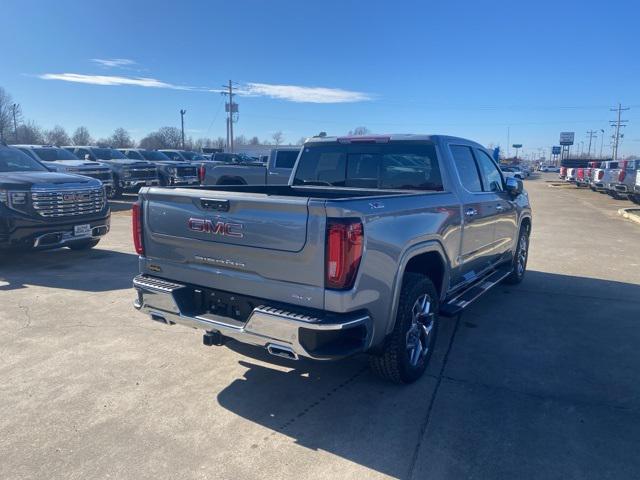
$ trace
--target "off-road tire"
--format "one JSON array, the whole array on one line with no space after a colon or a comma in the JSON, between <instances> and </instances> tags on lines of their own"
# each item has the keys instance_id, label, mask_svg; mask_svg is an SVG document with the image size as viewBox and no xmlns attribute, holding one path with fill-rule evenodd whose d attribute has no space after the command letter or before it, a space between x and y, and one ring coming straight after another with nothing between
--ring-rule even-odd
<instances>
[{"instance_id":1,"label":"off-road tire","mask_svg":"<svg viewBox=\"0 0 640 480\"><path fill-rule=\"evenodd\" d=\"M72 250L87 250L92 248L96 246L100 241L100 239L87 239L89 240L84 240L71 243L70 243L66 246Z\"/></svg>"},{"instance_id":2,"label":"off-road tire","mask_svg":"<svg viewBox=\"0 0 640 480\"><path fill-rule=\"evenodd\" d=\"M519 233L516 249L513 260L511 273L505 278L504 282L511 285L519 284L523 279L525 275L528 258L529 240L529 230L527 226L522 226ZM525 247L524 256L524 261L520 254L524 242ZM520 263L523 263L522 269L518 268Z\"/></svg>"},{"instance_id":3,"label":"off-road tire","mask_svg":"<svg viewBox=\"0 0 640 480\"><path fill-rule=\"evenodd\" d=\"M439 322L438 315L439 303L437 291L433 283L427 276L410 272L405 274L403 281L394 328L386 340L382 351L378 354L370 356L370 364L372 371L382 378L398 384L407 384L418 380L424 373L435 347ZM424 356L415 366L411 365L408 352L407 335L412 325L412 310L418 299L427 294L432 305L429 310L432 314L432 325L428 339L428 348Z\"/></svg>"}]
</instances>

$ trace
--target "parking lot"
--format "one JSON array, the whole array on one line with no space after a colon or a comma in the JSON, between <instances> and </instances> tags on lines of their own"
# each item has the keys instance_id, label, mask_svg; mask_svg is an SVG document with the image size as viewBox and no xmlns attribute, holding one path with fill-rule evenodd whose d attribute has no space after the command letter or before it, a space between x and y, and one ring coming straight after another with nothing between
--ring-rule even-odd
<instances>
[{"instance_id":1,"label":"parking lot","mask_svg":"<svg viewBox=\"0 0 640 480\"><path fill-rule=\"evenodd\" d=\"M388 384L371 374L364 356L336 363L266 362L263 352L238 345L223 348L203 346L199 331L157 324L133 309L131 281L138 269L130 232L130 198L113 204L112 230L94 250L82 252L65 249L2 258L0 265L0 319L3 329L0 346L0 479L37 479L170 478L174 479L329 478L635 478L640 470L640 347L640 226L619 216L616 210L631 205L585 189L548 186L558 174L543 174L526 181L534 213L528 274L521 286L499 286L455 319L444 319L427 377L407 387Z\"/></svg>"}]
</instances>

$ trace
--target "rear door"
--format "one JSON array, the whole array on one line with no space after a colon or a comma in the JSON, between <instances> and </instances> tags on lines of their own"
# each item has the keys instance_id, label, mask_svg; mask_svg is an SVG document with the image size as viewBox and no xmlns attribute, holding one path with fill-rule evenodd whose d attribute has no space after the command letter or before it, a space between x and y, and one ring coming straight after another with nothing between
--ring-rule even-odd
<instances>
[{"instance_id":1,"label":"rear door","mask_svg":"<svg viewBox=\"0 0 640 480\"><path fill-rule=\"evenodd\" d=\"M472 147L465 145L450 145L450 150L463 188L461 193L463 220L463 228L459 260L460 270L455 282L470 280L491 264L497 254L495 247L495 230L499 215L497 207L501 200L495 192L490 190L491 181L497 182L495 189L502 189L502 178L497 169L491 174L485 173L473 153ZM483 188L486 182L487 188Z\"/></svg>"},{"instance_id":2,"label":"rear door","mask_svg":"<svg viewBox=\"0 0 640 480\"><path fill-rule=\"evenodd\" d=\"M271 155L268 169L267 184L278 184L283 185L288 183L293 167L297 159L300 150L274 150Z\"/></svg>"}]
</instances>

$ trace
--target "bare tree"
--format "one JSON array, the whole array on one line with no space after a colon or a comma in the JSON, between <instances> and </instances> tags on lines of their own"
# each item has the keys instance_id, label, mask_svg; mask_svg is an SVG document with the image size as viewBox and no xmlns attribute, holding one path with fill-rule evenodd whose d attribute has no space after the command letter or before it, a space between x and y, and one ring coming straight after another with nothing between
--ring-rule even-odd
<instances>
[{"instance_id":1,"label":"bare tree","mask_svg":"<svg viewBox=\"0 0 640 480\"><path fill-rule=\"evenodd\" d=\"M25 144L32 144L36 145L45 143L44 135L42 129L38 125L31 121L19 125L17 131L18 135L18 142Z\"/></svg>"},{"instance_id":2,"label":"bare tree","mask_svg":"<svg viewBox=\"0 0 640 480\"><path fill-rule=\"evenodd\" d=\"M271 137L276 147L283 143L284 137L282 131L278 131L274 133L273 133Z\"/></svg>"},{"instance_id":3,"label":"bare tree","mask_svg":"<svg viewBox=\"0 0 640 480\"><path fill-rule=\"evenodd\" d=\"M161 127L158 131L150 133L142 139L140 141L140 147L148 149L181 149L182 143L181 130L175 127Z\"/></svg>"},{"instance_id":4,"label":"bare tree","mask_svg":"<svg viewBox=\"0 0 640 480\"><path fill-rule=\"evenodd\" d=\"M113 148L129 148L134 147L135 143L126 129L120 127L115 129L114 133L112 135L109 139Z\"/></svg>"},{"instance_id":5,"label":"bare tree","mask_svg":"<svg viewBox=\"0 0 640 480\"><path fill-rule=\"evenodd\" d=\"M74 132L71 138L72 143L75 145L90 145L94 142L87 128L83 126L79 126Z\"/></svg>"},{"instance_id":6,"label":"bare tree","mask_svg":"<svg viewBox=\"0 0 640 480\"><path fill-rule=\"evenodd\" d=\"M71 140L68 135L66 131L62 126L56 125L52 129L45 132L45 139L46 143L59 146L71 144Z\"/></svg>"},{"instance_id":7,"label":"bare tree","mask_svg":"<svg viewBox=\"0 0 640 480\"><path fill-rule=\"evenodd\" d=\"M153 132L142 138L139 142L139 147L152 150L154 149L165 148L162 138L158 132Z\"/></svg>"},{"instance_id":8,"label":"bare tree","mask_svg":"<svg viewBox=\"0 0 640 480\"><path fill-rule=\"evenodd\" d=\"M225 148L226 143L226 139L222 137L218 137L214 142L215 147L218 148L222 149Z\"/></svg>"},{"instance_id":9,"label":"bare tree","mask_svg":"<svg viewBox=\"0 0 640 480\"><path fill-rule=\"evenodd\" d=\"M182 145L182 141L181 130L175 127L161 127L158 131L159 136L162 140L163 146L162 148L166 148L179 149Z\"/></svg>"},{"instance_id":10,"label":"bare tree","mask_svg":"<svg viewBox=\"0 0 640 480\"><path fill-rule=\"evenodd\" d=\"M357 127L353 129L355 130L349 131L349 135L354 136L362 136L366 135L370 133L370 131L367 127L361 126Z\"/></svg>"},{"instance_id":11,"label":"bare tree","mask_svg":"<svg viewBox=\"0 0 640 480\"><path fill-rule=\"evenodd\" d=\"M12 109L14 104L13 99L9 93L4 88L0 87L0 141L8 141L12 131L13 130L12 125L13 120L12 115Z\"/></svg>"},{"instance_id":12,"label":"bare tree","mask_svg":"<svg viewBox=\"0 0 640 480\"><path fill-rule=\"evenodd\" d=\"M251 145L255 146L256 145L260 145L260 141L258 137L257 136L253 136L249 141L248 144Z\"/></svg>"},{"instance_id":13,"label":"bare tree","mask_svg":"<svg viewBox=\"0 0 640 480\"><path fill-rule=\"evenodd\" d=\"M103 148L107 148L111 147L111 143L110 138L100 138L95 141L95 144L99 147Z\"/></svg>"}]
</instances>

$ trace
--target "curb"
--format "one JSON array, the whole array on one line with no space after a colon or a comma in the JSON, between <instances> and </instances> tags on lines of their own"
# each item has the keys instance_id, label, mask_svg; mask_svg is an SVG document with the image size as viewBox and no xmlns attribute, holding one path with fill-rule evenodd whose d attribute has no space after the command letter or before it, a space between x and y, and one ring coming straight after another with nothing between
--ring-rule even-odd
<instances>
[{"instance_id":1,"label":"curb","mask_svg":"<svg viewBox=\"0 0 640 480\"><path fill-rule=\"evenodd\" d=\"M618 214L625 218L630 220L636 223L640 224L640 208L636 207L629 208L622 208L618 210Z\"/></svg>"}]
</instances>

